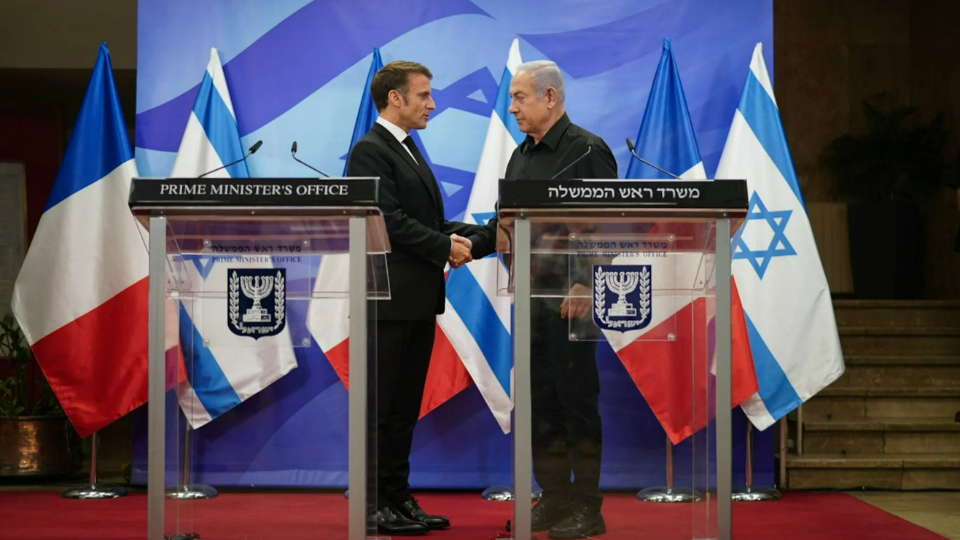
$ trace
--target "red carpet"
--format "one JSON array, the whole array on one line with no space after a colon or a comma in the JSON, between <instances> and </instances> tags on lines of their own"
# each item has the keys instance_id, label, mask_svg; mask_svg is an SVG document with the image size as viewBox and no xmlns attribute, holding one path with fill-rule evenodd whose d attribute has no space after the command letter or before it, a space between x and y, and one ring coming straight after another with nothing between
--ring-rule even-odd
<instances>
[{"instance_id":1,"label":"red carpet","mask_svg":"<svg viewBox=\"0 0 960 540\"><path fill-rule=\"evenodd\" d=\"M198 532L203 540L306 540L346 538L347 501L339 494L270 493L246 494L226 493L209 500L180 503L180 521L189 525L180 532ZM788 493L780 501L763 503L734 503L735 539L820 540L943 540L940 536L844 494ZM23 540L142 540L146 534L146 495L139 491L121 499L84 501L64 499L55 491L0 491L0 538ZM632 495L608 495L603 506L609 532L598 537L605 540L689 540L692 505L641 503ZM417 497L427 511L448 515L454 526L449 530L432 532L423 538L467 540L494 540L511 516L510 504L485 501L478 494L460 493L453 494L431 493ZM546 540L546 532L539 537Z\"/></svg>"}]
</instances>

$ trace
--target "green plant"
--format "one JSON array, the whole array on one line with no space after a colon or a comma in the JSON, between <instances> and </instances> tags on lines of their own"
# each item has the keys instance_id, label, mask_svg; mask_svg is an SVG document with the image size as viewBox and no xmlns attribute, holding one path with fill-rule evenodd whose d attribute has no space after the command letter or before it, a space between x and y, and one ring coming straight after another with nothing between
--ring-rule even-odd
<instances>
[{"instance_id":1,"label":"green plant","mask_svg":"<svg viewBox=\"0 0 960 540\"><path fill-rule=\"evenodd\" d=\"M831 141L821 153L820 164L830 170L836 181L836 188L839 195L850 202L907 202L923 207L942 187L941 178L947 165L944 155L944 149L948 135L944 114L939 112L930 122L924 123L915 119L919 108L903 105L893 96L883 91L863 101L862 110L867 122L867 131L861 135L845 134Z\"/></svg>"},{"instance_id":2,"label":"green plant","mask_svg":"<svg viewBox=\"0 0 960 540\"><path fill-rule=\"evenodd\" d=\"M9 363L10 375L0 381L0 417L37 416L48 416L63 415L64 413L48 382L36 364L32 351L26 344L22 333L13 316L7 313L0 321L0 360Z\"/></svg>"}]
</instances>

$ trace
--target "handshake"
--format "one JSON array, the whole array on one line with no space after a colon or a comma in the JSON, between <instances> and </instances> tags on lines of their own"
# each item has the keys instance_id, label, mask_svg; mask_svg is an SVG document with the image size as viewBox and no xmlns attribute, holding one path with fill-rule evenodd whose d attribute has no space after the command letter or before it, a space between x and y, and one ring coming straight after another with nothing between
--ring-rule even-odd
<instances>
[{"instance_id":1,"label":"handshake","mask_svg":"<svg viewBox=\"0 0 960 540\"><path fill-rule=\"evenodd\" d=\"M452 242L451 249L448 259L451 268L456 269L472 261L472 242L468 239L453 233L451 237Z\"/></svg>"}]
</instances>

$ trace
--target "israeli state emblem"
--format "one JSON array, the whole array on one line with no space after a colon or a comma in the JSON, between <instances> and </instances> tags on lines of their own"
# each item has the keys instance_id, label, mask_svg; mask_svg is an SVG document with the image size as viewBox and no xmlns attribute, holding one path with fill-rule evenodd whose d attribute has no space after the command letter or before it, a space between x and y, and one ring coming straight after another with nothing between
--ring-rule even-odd
<instances>
[{"instance_id":1,"label":"israeli state emblem","mask_svg":"<svg viewBox=\"0 0 960 540\"><path fill-rule=\"evenodd\" d=\"M623 332L645 328L650 324L652 308L652 265L594 265L594 306L593 315L595 324L601 329Z\"/></svg>"},{"instance_id":2,"label":"israeli state emblem","mask_svg":"<svg viewBox=\"0 0 960 540\"><path fill-rule=\"evenodd\" d=\"M277 335L284 329L286 320L285 315L285 269L267 268L263 269L228 269L228 325L234 334L242 336L249 336L255 339Z\"/></svg>"}]
</instances>

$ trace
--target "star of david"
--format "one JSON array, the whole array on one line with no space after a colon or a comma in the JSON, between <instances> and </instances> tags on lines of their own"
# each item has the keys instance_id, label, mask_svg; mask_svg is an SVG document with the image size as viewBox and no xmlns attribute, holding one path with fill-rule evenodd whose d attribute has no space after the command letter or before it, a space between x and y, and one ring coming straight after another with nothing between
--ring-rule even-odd
<instances>
[{"instance_id":1,"label":"star of david","mask_svg":"<svg viewBox=\"0 0 960 540\"><path fill-rule=\"evenodd\" d=\"M745 222L736 236L735 243L734 259L747 259L762 280L772 258L797 255L797 253L787 238L785 232L786 226L792 214L793 210L769 211L756 191L750 199L747 217ZM759 222L765 222L773 232L773 236L768 247L764 250L752 250L743 239L742 234L748 227L755 227L762 226Z\"/></svg>"}]
</instances>

